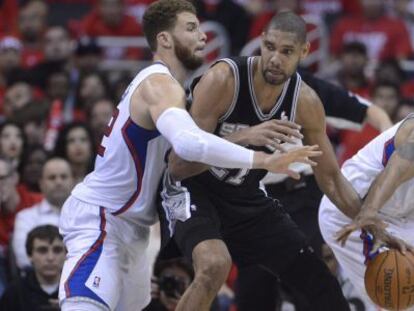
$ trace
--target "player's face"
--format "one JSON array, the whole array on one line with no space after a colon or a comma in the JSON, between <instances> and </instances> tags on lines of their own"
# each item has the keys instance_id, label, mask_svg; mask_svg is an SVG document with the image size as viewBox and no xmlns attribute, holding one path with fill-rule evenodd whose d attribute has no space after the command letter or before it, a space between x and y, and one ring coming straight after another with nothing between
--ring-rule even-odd
<instances>
[{"instance_id":1,"label":"player's face","mask_svg":"<svg viewBox=\"0 0 414 311\"><path fill-rule=\"evenodd\" d=\"M187 12L178 13L176 24L172 32L173 43L174 45L174 51L177 57L186 68L190 70L194 70L201 66L203 62L203 52L206 42L206 35L200 29L200 25L198 19L194 14Z\"/></svg>"},{"instance_id":2,"label":"player's face","mask_svg":"<svg viewBox=\"0 0 414 311\"><path fill-rule=\"evenodd\" d=\"M261 71L266 82L274 85L278 85L282 84L290 78L296 70L299 63L307 54L309 49L309 44L300 42L294 33L280 31L280 30L271 29L262 34L261 51Z\"/></svg>"}]
</instances>

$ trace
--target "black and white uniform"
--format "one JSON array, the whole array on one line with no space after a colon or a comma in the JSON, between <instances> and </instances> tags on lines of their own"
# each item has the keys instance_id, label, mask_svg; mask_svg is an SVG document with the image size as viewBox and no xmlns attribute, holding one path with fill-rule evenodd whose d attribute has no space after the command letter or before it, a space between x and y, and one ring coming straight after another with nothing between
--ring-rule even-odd
<instances>
[{"instance_id":1,"label":"black and white uniform","mask_svg":"<svg viewBox=\"0 0 414 311\"><path fill-rule=\"evenodd\" d=\"M170 203L166 194L170 185L164 186L163 195L164 200L159 209L162 232L162 257L176 256L180 253L191 259L193 248L200 242L210 239L222 239L226 244L234 261L239 267L259 265L276 275L307 297L310 303L309 310L329 310L333 303L338 306L337 310L348 310L346 303L340 291L339 286L322 262L317 259L307 245L306 238L277 201L268 196L259 183L266 174L265 170L235 170L212 168L208 171L183 181L181 185L186 193L186 198L190 200L191 217L184 222L172 219L174 208L181 203ZM220 62L226 62L232 68L235 79L235 90L233 100L228 111L220 118L214 133L220 136L224 136L243 127L253 126L268 120L285 118L294 121L301 84L301 77L297 72L286 82L279 97L275 99L275 106L269 111L261 111L253 86L253 65L256 57L223 58ZM318 286L312 285L308 282L318 283ZM271 152L265 148L261 150Z\"/></svg>"}]
</instances>

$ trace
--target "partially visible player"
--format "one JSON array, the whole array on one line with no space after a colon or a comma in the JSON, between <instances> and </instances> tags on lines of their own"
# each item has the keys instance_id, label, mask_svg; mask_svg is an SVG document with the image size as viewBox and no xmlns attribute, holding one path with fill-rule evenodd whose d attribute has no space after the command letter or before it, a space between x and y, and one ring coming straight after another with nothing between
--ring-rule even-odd
<instances>
[{"instance_id":1,"label":"partially visible player","mask_svg":"<svg viewBox=\"0 0 414 311\"><path fill-rule=\"evenodd\" d=\"M410 114L407 118L381 134L374 139L343 165L342 171L364 201L360 212L355 216L354 220L344 214L325 196L322 200L319 211L319 222L323 237L333 250L344 272L359 292L367 295L364 284L365 262L374 256L382 241L372 240L372 236L358 229L369 229L373 226L380 227L387 226L386 230L397 238L404 240L409 244L414 245L414 114ZM346 245L342 248L342 244L347 240ZM340 231L338 240L336 239L338 231ZM384 242L388 242L387 237ZM395 246L392 241L391 246Z\"/></svg>"},{"instance_id":2,"label":"partially visible player","mask_svg":"<svg viewBox=\"0 0 414 311\"><path fill-rule=\"evenodd\" d=\"M164 169L164 155L171 145L176 153L190 161L198 161L222 167L259 168L277 172L282 171L289 173L288 166L293 161L312 163L307 157L321 155L316 146L300 148L292 152L268 155L262 152L254 152L219 138L198 128L185 109L185 93L182 86L189 72L202 64L202 51L205 45L206 36L200 29L193 5L183 0L160 0L150 6L144 16L144 31L149 44L154 53L154 64L142 70L129 85L111 120L100 147L93 172L87 176L83 182L77 185L63 207L59 226L68 252L62 275L59 294L62 311L74 310L115 310L119 311L140 310L150 301L150 270L146 260L149 226L156 221L155 196L160 177ZM285 123L284 129L291 131L295 125Z\"/></svg>"}]
</instances>

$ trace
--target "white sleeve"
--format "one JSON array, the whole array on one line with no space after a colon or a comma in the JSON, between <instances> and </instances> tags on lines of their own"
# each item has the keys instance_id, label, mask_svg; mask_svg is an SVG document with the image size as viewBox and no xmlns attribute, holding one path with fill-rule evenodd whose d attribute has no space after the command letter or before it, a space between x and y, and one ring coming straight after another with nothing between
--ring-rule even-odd
<instances>
[{"instance_id":1,"label":"white sleeve","mask_svg":"<svg viewBox=\"0 0 414 311\"><path fill-rule=\"evenodd\" d=\"M159 117L155 125L159 131L171 144L176 154L185 160L205 163L214 166L225 168L252 168L253 163L254 151L229 142L217 136L207 132L199 128L186 110L174 107L165 110Z\"/></svg>"}]
</instances>

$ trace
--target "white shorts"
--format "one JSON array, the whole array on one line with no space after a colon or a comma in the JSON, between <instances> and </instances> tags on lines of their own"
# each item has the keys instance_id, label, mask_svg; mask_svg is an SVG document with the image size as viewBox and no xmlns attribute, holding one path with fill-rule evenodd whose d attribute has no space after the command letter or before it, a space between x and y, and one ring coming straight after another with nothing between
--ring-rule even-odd
<instances>
[{"instance_id":1,"label":"white shorts","mask_svg":"<svg viewBox=\"0 0 414 311\"><path fill-rule=\"evenodd\" d=\"M105 208L89 204L70 196L62 208L60 223L60 231L63 236L68 253L63 269L59 290L59 299L61 304L66 299L73 301L80 300L91 301L112 311L137 311L145 307L150 301L150 288L151 270L149 266L146 251L148 243L149 228L139 226L111 214Z\"/></svg>"},{"instance_id":2,"label":"white shorts","mask_svg":"<svg viewBox=\"0 0 414 311\"><path fill-rule=\"evenodd\" d=\"M331 247L343 271L344 276L350 280L358 292L365 296L366 301L371 301L365 289L364 280L364 276L366 268L365 263L364 246L364 242L361 237L361 231L356 231L351 234L343 248L336 240L336 233L346 225L353 221L341 212L326 196L324 196L319 207L319 224L322 235L327 244ZM381 218L388 224L387 231L411 244L414 244L414 226L413 222L405 222L393 219L388 219L380 215ZM408 310L414 310L413 307Z\"/></svg>"}]
</instances>

